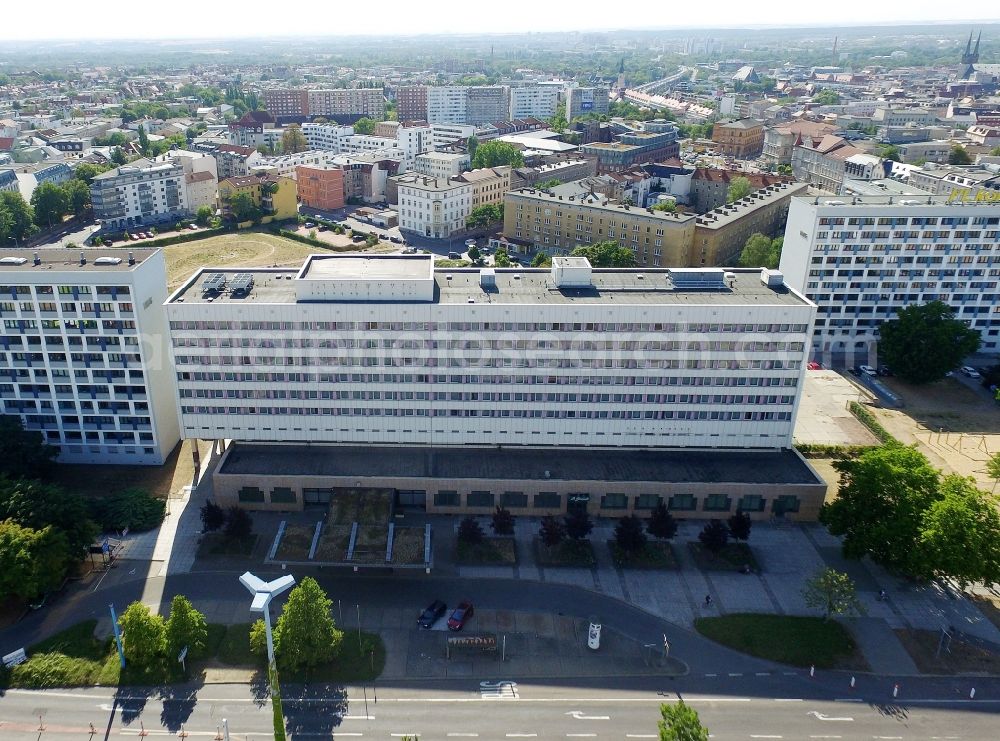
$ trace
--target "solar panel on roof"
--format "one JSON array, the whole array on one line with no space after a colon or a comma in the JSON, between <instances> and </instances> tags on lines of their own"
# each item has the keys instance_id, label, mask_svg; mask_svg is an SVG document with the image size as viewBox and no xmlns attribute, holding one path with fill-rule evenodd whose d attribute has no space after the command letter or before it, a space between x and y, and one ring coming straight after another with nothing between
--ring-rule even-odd
<instances>
[{"instance_id":1,"label":"solar panel on roof","mask_svg":"<svg viewBox=\"0 0 1000 741\"><path fill-rule=\"evenodd\" d=\"M248 292L252 289L254 281L252 274L248 273L238 273L233 279L230 284L230 288L233 293Z\"/></svg>"},{"instance_id":2,"label":"solar panel on roof","mask_svg":"<svg viewBox=\"0 0 1000 741\"><path fill-rule=\"evenodd\" d=\"M203 280L202 287L203 292L217 292L222 290L225 286L226 281L224 274L213 274Z\"/></svg>"}]
</instances>

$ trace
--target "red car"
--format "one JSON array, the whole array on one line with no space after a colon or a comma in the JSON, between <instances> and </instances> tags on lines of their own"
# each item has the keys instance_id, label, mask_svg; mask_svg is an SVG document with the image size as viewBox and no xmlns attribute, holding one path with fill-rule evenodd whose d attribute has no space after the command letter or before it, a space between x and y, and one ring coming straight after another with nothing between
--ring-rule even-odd
<instances>
[{"instance_id":1,"label":"red car","mask_svg":"<svg viewBox=\"0 0 1000 741\"><path fill-rule=\"evenodd\" d=\"M807 364L807 369L812 370L819 370L824 367L819 363L814 361L812 361Z\"/></svg>"},{"instance_id":2,"label":"red car","mask_svg":"<svg viewBox=\"0 0 1000 741\"><path fill-rule=\"evenodd\" d=\"M473 604L469 601L465 600L460 603L451 614L447 622L447 626L449 630L456 631L461 630L469 619L473 616L474 612Z\"/></svg>"}]
</instances>

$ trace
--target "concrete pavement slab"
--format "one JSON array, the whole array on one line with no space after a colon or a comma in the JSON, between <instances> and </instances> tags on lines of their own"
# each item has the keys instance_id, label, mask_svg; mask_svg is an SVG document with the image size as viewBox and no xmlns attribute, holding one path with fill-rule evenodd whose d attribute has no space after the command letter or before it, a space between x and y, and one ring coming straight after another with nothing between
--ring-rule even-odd
<instances>
[{"instance_id":1,"label":"concrete pavement slab","mask_svg":"<svg viewBox=\"0 0 1000 741\"><path fill-rule=\"evenodd\" d=\"M842 620L855 638L870 666L871 670L879 674L893 675L906 674L917 674L918 670L915 664L892 629L881 618L859 617Z\"/></svg>"}]
</instances>

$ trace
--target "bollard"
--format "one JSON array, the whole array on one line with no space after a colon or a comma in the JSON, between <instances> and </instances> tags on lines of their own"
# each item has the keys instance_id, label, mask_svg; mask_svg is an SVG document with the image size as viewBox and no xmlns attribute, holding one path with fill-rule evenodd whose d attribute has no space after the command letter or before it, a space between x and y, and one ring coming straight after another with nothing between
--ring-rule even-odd
<instances>
[{"instance_id":1,"label":"bollard","mask_svg":"<svg viewBox=\"0 0 1000 741\"><path fill-rule=\"evenodd\" d=\"M850 688L854 690L856 683L856 679L853 675L850 680Z\"/></svg>"},{"instance_id":2,"label":"bollard","mask_svg":"<svg viewBox=\"0 0 1000 741\"><path fill-rule=\"evenodd\" d=\"M147 736L149 732L144 729L144 726L142 721L140 721L140 725L141 729L138 735L140 738Z\"/></svg>"},{"instance_id":3,"label":"bollard","mask_svg":"<svg viewBox=\"0 0 1000 741\"><path fill-rule=\"evenodd\" d=\"M895 698L898 696L899 686L898 682L896 685L895 683L893 689L892 693L892 697Z\"/></svg>"},{"instance_id":4,"label":"bollard","mask_svg":"<svg viewBox=\"0 0 1000 741\"><path fill-rule=\"evenodd\" d=\"M96 728L95 728L93 723L92 722L89 724L90 728L90 734L93 735L97 733Z\"/></svg>"},{"instance_id":5,"label":"bollard","mask_svg":"<svg viewBox=\"0 0 1000 741\"><path fill-rule=\"evenodd\" d=\"M810 667L810 674L809 672L810 677L814 677L815 675L815 667L816 666L812 665Z\"/></svg>"},{"instance_id":6,"label":"bollard","mask_svg":"<svg viewBox=\"0 0 1000 741\"><path fill-rule=\"evenodd\" d=\"M221 727L217 725L217 733L214 738L214 741L221 741L223 740L223 736L221 731Z\"/></svg>"},{"instance_id":7,"label":"bollard","mask_svg":"<svg viewBox=\"0 0 1000 741\"><path fill-rule=\"evenodd\" d=\"M976 690L975 688L972 688L970 692L970 699L974 699L975 698Z\"/></svg>"},{"instance_id":8,"label":"bollard","mask_svg":"<svg viewBox=\"0 0 1000 741\"><path fill-rule=\"evenodd\" d=\"M45 727L43 723L43 717L40 713L39 718L39 726L37 730L40 731L44 731Z\"/></svg>"},{"instance_id":9,"label":"bollard","mask_svg":"<svg viewBox=\"0 0 1000 741\"><path fill-rule=\"evenodd\" d=\"M181 739L185 739L187 738L189 734L187 733L185 729L184 724L181 724L181 729L178 735Z\"/></svg>"}]
</instances>

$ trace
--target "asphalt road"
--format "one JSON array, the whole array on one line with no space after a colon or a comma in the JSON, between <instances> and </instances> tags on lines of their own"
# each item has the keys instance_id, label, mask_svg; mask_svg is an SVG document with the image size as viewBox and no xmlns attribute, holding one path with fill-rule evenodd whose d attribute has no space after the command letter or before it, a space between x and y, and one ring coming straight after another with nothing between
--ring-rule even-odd
<instances>
[{"instance_id":1,"label":"asphalt road","mask_svg":"<svg viewBox=\"0 0 1000 741\"><path fill-rule=\"evenodd\" d=\"M696 709L715 739L939 739L991 741L997 738L999 701L949 702L899 701L877 698L814 698L776 693L767 681L732 680L725 691L699 688L710 680L626 680L612 688L586 685L505 683L494 678L383 687L285 688L285 713L291 739L344 738L390 739L410 735L425 739L591 738L598 739L655 738L660 703L683 700ZM271 710L261 687L214 685L195 690L178 690L166 695L135 690L9 691L0 701L0 737L7 741L38 741L42 739L113 739L135 737L146 731L149 737L179 737L182 730L192 738L213 739L225 718L233 741L271 738Z\"/></svg>"}]
</instances>

